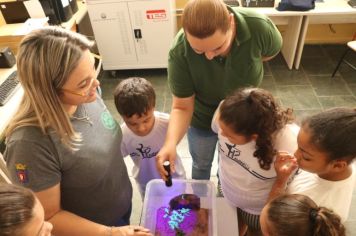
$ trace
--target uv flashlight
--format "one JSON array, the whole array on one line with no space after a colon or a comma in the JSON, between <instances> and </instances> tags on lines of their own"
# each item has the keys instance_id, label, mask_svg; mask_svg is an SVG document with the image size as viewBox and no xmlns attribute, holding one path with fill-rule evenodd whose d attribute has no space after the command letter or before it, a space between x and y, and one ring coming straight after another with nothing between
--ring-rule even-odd
<instances>
[{"instance_id":1,"label":"uv flashlight","mask_svg":"<svg viewBox=\"0 0 356 236\"><path fill-rule=\"evenodd\" d=\"M163 164L164 169L168 172L167 179L165 182L165 185L168 187L172 186L172 180L170 167L170 163L169 161L165 161Z\"/></svg>"}]
</instances>

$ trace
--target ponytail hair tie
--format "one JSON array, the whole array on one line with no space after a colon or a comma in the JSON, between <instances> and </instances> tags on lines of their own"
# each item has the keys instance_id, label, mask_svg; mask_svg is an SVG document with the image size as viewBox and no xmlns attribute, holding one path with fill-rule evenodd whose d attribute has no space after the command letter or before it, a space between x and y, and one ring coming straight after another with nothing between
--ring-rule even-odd
<instances>
[{"instance_id":1,"label":"ponytail hair tie","mask_svg":"<svg viewBox=\"0 0 356 236\"><path fill-rule=\"evenodd\" d=\"M310 219L314 222L316 219L318 215L318 210L316 209L311 209L309 215Z\"/></svg>"}]
</instances>

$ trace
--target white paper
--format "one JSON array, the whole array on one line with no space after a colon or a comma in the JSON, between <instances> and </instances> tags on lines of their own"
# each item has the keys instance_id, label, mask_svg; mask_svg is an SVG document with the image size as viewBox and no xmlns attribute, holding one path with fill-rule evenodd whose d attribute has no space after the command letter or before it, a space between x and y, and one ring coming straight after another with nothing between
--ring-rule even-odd
<instances>
[{"instance_id":1,"label":"white paper","mask_svg":"<svg viewBox=\"0 0 356 236\"><path fill-rule=\"evenodd\" d=\"M69 4L69 0L61 0L63 7L67 7Z\"/></svg>"},{"instance_id":2,"label":"white paper","mask_svg":"<svg viewBox=\"0 0 356 236\"><path fill-rule=\"evenodd\" d=\"M25 35L32 31L33 30L41 28L46 25L47 25L48 19L49 21L48 17L44 18L31 18L27 19L25 23L13 34L16 35Z\"/></svg>"},{"instance_id":3,"label":"white paper","mask_svg":"<svg viewBox=\"0 0 356 236\"><path fill-rule=\"evenodd\" d=\"M38 0L31 0L29 1L25 1L23 2L31 18L45 18L46 16L40 3Z\"/></svg>"}]
</instances>

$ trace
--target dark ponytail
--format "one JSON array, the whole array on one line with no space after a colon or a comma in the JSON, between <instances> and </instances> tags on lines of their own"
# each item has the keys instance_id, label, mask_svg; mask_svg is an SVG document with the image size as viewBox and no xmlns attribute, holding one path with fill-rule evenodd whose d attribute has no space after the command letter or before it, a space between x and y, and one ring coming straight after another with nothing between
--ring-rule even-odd
<instances>
[{"instance_id":1,"label":"dark ponytail","mask_svg":"<svg viewBox=\"0 0 356 236\"><path fill-rule=\"evenodd\" d=\"M330 210L324 207L320 207L316 209L317 214L315 215L314 222L314 229L313 236L325 236L341 236L345 235L345 229L344 227L341 223L340 217Z\"/></svg>"}]
</instances>

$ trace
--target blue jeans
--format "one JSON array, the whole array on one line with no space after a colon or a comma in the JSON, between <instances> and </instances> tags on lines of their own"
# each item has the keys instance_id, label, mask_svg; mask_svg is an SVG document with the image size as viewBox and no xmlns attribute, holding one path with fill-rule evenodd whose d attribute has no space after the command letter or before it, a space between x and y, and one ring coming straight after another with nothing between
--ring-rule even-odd
<instances>
[{"instance_id":1,"label":"blue jeans","mask_svg":"<svg viewBox=\"0 0 356 236\"><path fill-rule=\"evenodd\" d=\"M214 154L218 138L217 139L217 134L212 131L208 130L204 130L196 128L190 126L188 130L188 138L189 150L192 157L193 162L192 171L192 179L201 179L208 180L210 179L210 175L212 164L214 158Z\"/></svg>"}]
</instances>

